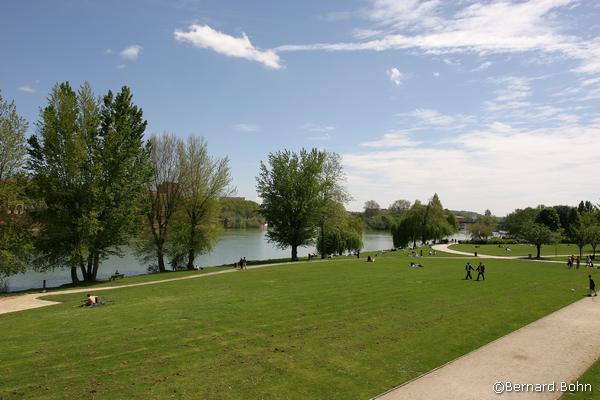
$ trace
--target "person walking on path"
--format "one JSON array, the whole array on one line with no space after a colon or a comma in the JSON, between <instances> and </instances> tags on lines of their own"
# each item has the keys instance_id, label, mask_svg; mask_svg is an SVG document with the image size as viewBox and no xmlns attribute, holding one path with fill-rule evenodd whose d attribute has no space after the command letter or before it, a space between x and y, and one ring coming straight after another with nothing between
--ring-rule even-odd
<instances>
[{"instance_id":1,"label":"person walking on path","mask_svg":"<svg viewBox=\"0 0 600 400\"><path fill-rule=\"evenodd\" d=\"M478 277L477 275L476 281L477 281L481 280L480 279L481 276L482 280L485 280L485 275L484 277L485 270L485 266L484 264L480 262L476 270L478 273Z\"/></svg>"},{"instance_id":2,"label":"person walking on path","mask_svg":"<svg viewBox=\"0 0 600 400\"><path fill-rule=\"evenodd\" d=\"M597 296L596 288L595 287L595 283L591 276L592 275L588 275L589 281L589 293L590 297L593 296Z\"/></svg>"},{"instance_id":3,"label":"person walking on path","mask_svg":"<svg viewBox=\"0 0 600 400\"><path fill-rule=\"evenodd\" d=\"M465 264L466 275L465 280L471 280L473 279L471 273L474 269L470 263L471 262L467 262L466 266Z\"/></svg>"},{"instance_id":4,"label":"person walking on path","mask_svg":"<svg viewBox=\"0 0 600 400\"><path fill-rule=\"evenodd\" d=\"M576 269L579 269L580 265L580 258L578 255L576 258Z\"/></svg>"}]
</instances>

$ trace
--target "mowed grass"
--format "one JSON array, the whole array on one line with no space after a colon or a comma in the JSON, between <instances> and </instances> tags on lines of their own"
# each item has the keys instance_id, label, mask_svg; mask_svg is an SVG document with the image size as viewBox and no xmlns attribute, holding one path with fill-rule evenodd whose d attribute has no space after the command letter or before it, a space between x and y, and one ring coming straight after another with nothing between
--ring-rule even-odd
<instances>
[{"instance_id":1,"label":"mowed grass","mask_svg":"<svg viewBox=\"0 0 600 400\"><path fill-rule=\"evenodd\" d=\"M492 255L497 256L526 256L531 253L534 258L537 253L536 247L528 244L515 244L505 245L501 248L496 245L488 244L484 245L462 244L449 245L449 249L471 253L478 252L478 254ZM579 249L577 245L573 244L559 244L555 245L545 245L541 247L541 256L570 255L579 255ZM583 255L592 254L592 248L588 245L583 248ZM506 251L505 247L510 247L510 251Z\"/></svg>"},{"instance_id":2,"label":"mowed grass","mask_svg":"<svg viewBox=\"0 0 600 400\"><path fill-rule=\"evenodd\" d=\"M582 384L590 384L592 388L591 393L590 391L584 392L586 391L574 392L575 393L568 392L564 394L561 398L561 400L587 400L600 399L600 360L598 360L584 375L577 379L578 382Z\"/></svg>"},{"instance_id":3,"label":"mowed grass","mask_svg":"<svg viewBox=\"0 0 600 400\"><path fill-rule=\"evenodd\" d=\"M352 258L277 266L142 287L119 289L98 293L108 304L98 308L79 308L82 295L51 296L64 304L0 316L4 341L0 353L0 399L253 399L366 399L417 376L581 298L586 289L587 271L569 271L557 264L512 260L486 260L488 279L484 282L463 281L465 259L424 259L425 269L414 269L406 266L412 259L389 252L372 264Z\"/></svg>"}]
</instances>

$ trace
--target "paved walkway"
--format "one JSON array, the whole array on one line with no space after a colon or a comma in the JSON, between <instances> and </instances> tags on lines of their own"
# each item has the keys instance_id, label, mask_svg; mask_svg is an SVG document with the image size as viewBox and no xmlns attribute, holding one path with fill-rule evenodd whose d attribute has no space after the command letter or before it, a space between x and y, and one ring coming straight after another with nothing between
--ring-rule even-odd
<instances>
[{"instance_id":1,"label":"paved walkway","mask_svg":"<svg viewBox=\"0 0 600 400\"><path fill-rule=\"evenodd\" d=\"M563 393L559 389L560 382L574 382L597 360L600 353L600 337L597 333L600 329L600 297L583 299L524 327L401 386L377 397L378 400L478 400L510 398L527 399L559 399ZM497 382L508 382L524 384L540 384L556 382L557 391L509 393L499 395L494 392L493 385Z\"/></svg>"},{"instance_id":2,"label":"paved walkway","mask_svg":"<svg viewBox=\"0 0 600 400\"><path fill-rule=\"evenodd\" d=\"M200 278L228 273L241 272L235 269L225 269L218 271L181 277L164 279L153 281L105 287L90 287L77 289L53 290L46 293L41 292L21 295L9 296L0 296L0 314L20 311L53 305L60 303L52 301L44 300L39 299L46 296L79 293L85 293L103 291L131 287L151 285L184 280ZM266 267L298 264L298 262L283 262L285 263L263 264L264 265L249 266L248 269L254 269ZM309 261L312 263L323 262L324 260Z\"/></svg>"}]
</instances>

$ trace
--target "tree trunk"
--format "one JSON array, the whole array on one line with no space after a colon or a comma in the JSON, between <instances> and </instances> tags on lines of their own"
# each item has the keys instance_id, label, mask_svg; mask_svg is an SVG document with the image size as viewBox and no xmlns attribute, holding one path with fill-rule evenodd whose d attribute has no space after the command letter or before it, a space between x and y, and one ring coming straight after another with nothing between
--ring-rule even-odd
<instances>
[{"instance_id":1,"label":"tree trunk","mask_svg":"<svg viewBox=\"0 0 600 400\"><path fill-rule=\"evenodd\" d=\"M579 256L581 260L583 257L583 253L582 255L583 251L583 246L580 246L579 248L580 252L580 255Z\"/></svg>"},{"instance_id":2,"label":"tree trunk","mask_svg":"<svg viewBox=\"0 0 600 400\"><path fill-rule=\"evenodd\" d=\"M90 275L90 281L96 281L97 274L99 267L99 253L97 252L95 252L93 256L93 269L91 274Z\"/></svg>"},{"instance_id":3,"label":"tree trunk","mask_svg":"<svg viewBox=\"0 0 600 400\"><path fill-rule=\"evenodd\" d=\"M194 265L195 253L194 249L189 249L188 258L187 268L188 270L192 270L194 269Z\"/></svg>"},{"instance_id":4,"label":"tree trunk","mask_svg":"<svg viewBox=\"0 0 600 400\"><path fill-rule=\"evenodd\" d=\"M320 229L321 231L321 259L326 259L325 242L324 224L322 221Z\"/></svg>"},{"instance_id":5,"label":"tree trunk","mask_svg":"<svg viewBox=\"0 0 600 400\"><path fill-rule=\"evenodd\" d=\"M80 281L77 274L77 267L71 267L71 275L72 283L75 284L79 284Z\"/></svg>"},{"instance_id":6,"label":"tree trunk","mask_svg":"<svg viewBox=\"0 0 600 400\"><path fill-rule=\"evenodd\" d=\"M537 253L536 258L539 259L541 255L541 245L536 245L537 251Z\"/></svg>"},{"instance_id":7,"label":"tree trunk","mask_svg":"<svg viewBox=\"0 0 600 400\"><path fill-rule=\"evenodd\" d=\"M162 246L158 246L157 248L157 252L158 266L159 272L165 272L166 270L164 260L164 255L163 251Z\"/></svg>"},{"instance_id":8,"label":"tree trunk","mask_svg":"<svg viewBox=\"0 0 600 400\"><path fill-rule=\"evenodd\" d=\"M292 261L298 261L298 257L297 252L298 246L296 245L292 245Z\"/></svg>"}]
</instances>

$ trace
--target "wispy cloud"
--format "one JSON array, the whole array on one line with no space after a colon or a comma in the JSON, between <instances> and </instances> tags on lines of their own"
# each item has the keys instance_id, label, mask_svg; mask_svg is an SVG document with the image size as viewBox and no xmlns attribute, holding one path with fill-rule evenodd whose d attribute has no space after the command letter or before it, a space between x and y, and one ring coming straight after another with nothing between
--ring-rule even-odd
<instances>
[{"instance_id":1,"label":"wispy cloud","mask_svg":"<svg viewBox=\"0 0 600 400\"><path fill-rule=\"evenodd\" d=\"M18 88L18 90L27 93L36 93L37 91L36 89L29 85L23 85Z\"/></svg>"},{"instance_id":2,"label":"wispy cloud","mask_svg":"<svg viewBox=\"0 0 600 400\"><path fill-rule=\"evenodd\" d=\"M232 57L242 58L258 62L270 68L277 69L281 68L280 59L276 52L270 49L266 50L260 50L253 45L247 35L244 33L239 37L229 35L216 30L207 25L191 24L186 31L177 29L174 33L174 36L177 41L188 43L196 47L201 48L210 49L220 54Z\"/></svg>"},{"instance_id":3,"label":"wispy cloud","mask_svg":"<svg viewBox=\"0 0 600 400\"><path fill-rule=\"evenodd\" d=\"M406 77L398 68L394 67L387 71L388 78L397 86L401 85L403 81Z\"/></svg>"},{"instance_id":4,"label":"wispy cloud","mask_svg":"<svg viewBox=\"0 0 600 400\"><path fill-rule=\"evenodd\" d=\"M371 38L367 35L359 35L365 40L345 42L300 44L290 44L277 47L276 51L351 51L370 50L381 51L393 49L419 49L429 54L471 53L483 56L491 54L534 52L559 54L571 58L581 60L581 65L574 71L588 73L600 72L600 40L590 40L572 35L564 34L555 17L556 13L568 11L569 7L577 4L578 0L548 0L473 2L445 2L437 0L370 0L370 5L363 13L367 19L374 23L378 32L386 31L375 38ZM369 28L361 28L361 32L369 32Z\"/></svg>"},{"instance_id":5,"label":"wispy cloud","mask_svg":"<svg viewBox=\"0 0 600 400\"><path fill-rule=\"evenodd\" d=\"M236 130L243 132L248 132L248 133L252 132L256 132L260 129L258 125L245 123L237 123L239 124L234 124L232 127Z\"/></svg>"},{"instance_id":6,"label":"wispy cloud","mask_svg":"<svg viewBox=\"0 0 600 400\"><path fill-rule=\"evenodd\" d=\"M120 64L116 66L116 69L122 69L126 68L126 64Z\"/></svg>"},{"instance_id":7,"label":"wispy cloud","mask_svg":"<svg viewBox=\"0 0 600 400\"><path fill-rule=\"evenodd\" d=\"M131 45L122 50L119 54L123 59L130 60L137 60L139 57L143 49L143 47L139 45Z\"/></svg>"},{"instance_id":8,"label":"wispy cloud","mask_svg":"<svg viewBox=\"0 0 600 400\"><path fill-rule=\"evenodd\" d=\"M418 145L422 142L414 141L410 136L410 132L402 131L397 131L384 134L382 138L378 140L365 142L364 142L359 145L363 147L376 148L386 148L409 147L413 147Z\"/></svg>"},{"instance_id":9,"label":"wispy cloud","mask_svg":"<svg viewBox=\"0 0 600 400\"><path fill-rule=\"evenodd\" d=\"M307 122L300 127L300 129L307 131L312 132L324 133L333 131L337 128L335 126L326 124L310 122Z\"/></svg>"}]
</instances>

